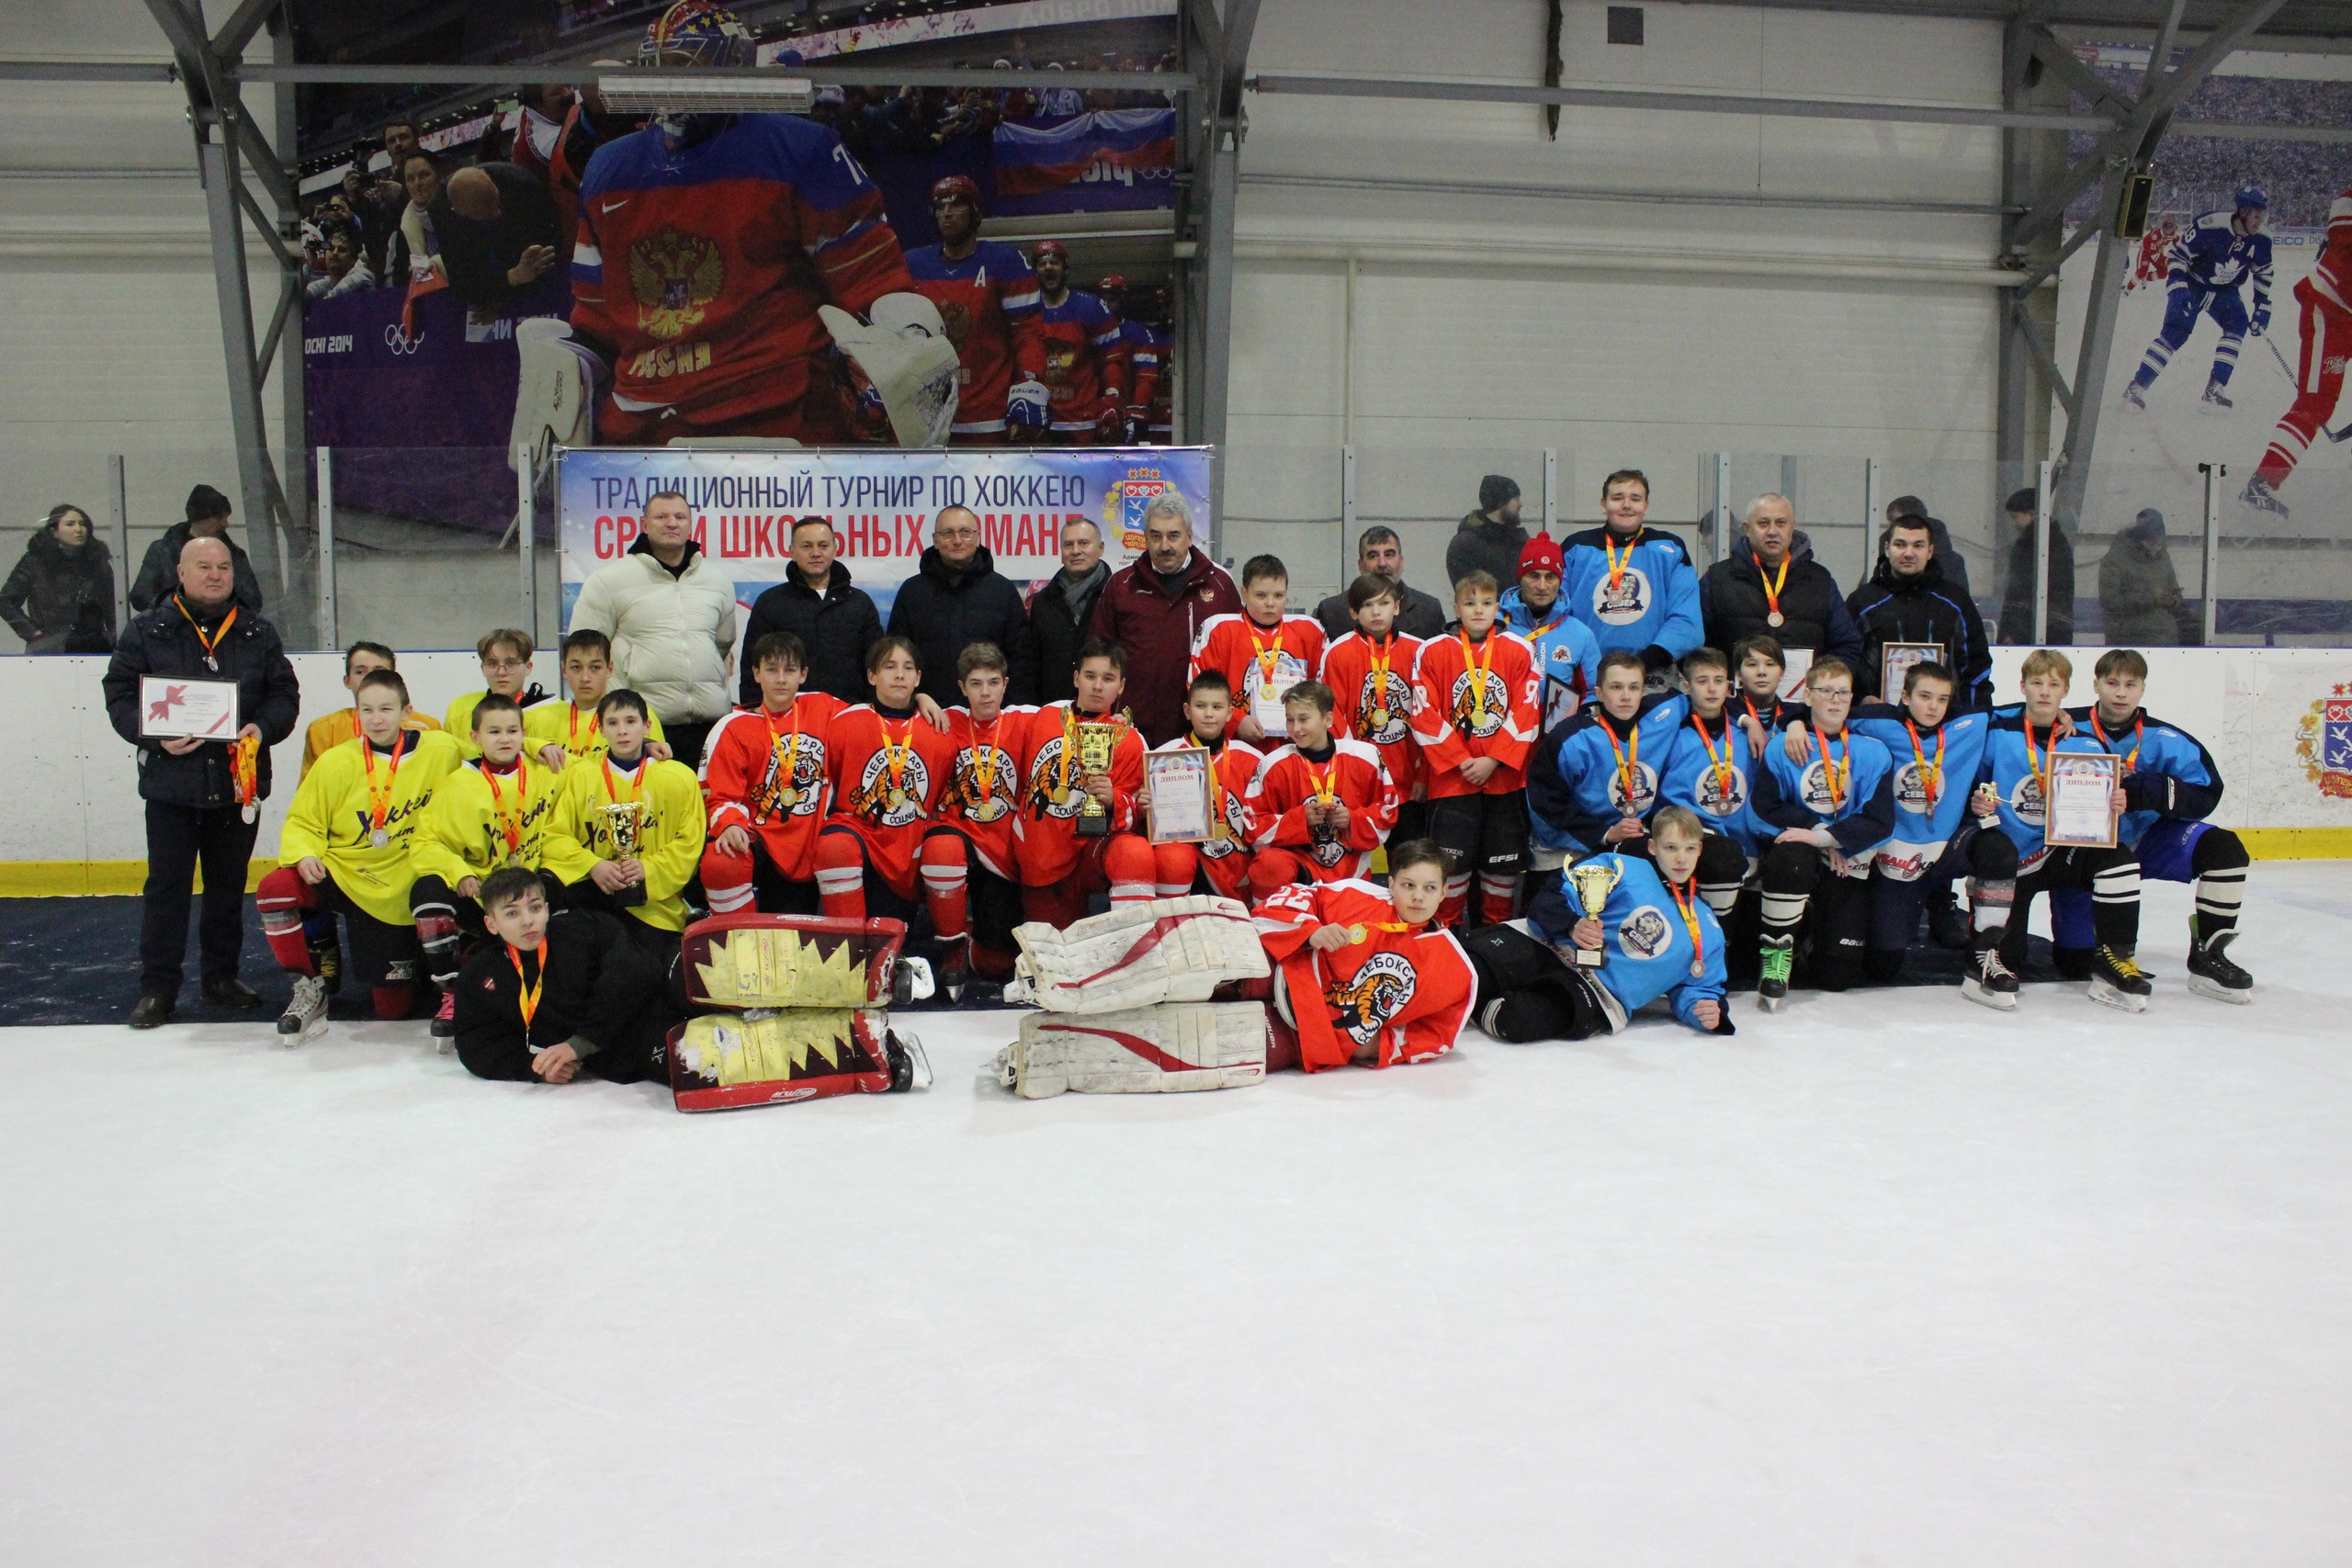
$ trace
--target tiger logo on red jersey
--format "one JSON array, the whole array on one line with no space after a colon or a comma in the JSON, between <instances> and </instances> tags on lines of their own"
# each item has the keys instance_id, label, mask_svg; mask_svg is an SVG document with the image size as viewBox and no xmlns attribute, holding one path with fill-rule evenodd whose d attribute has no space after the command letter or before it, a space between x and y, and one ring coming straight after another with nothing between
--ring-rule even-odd
<instances>
[{"instance_id":1,"label":"tiger logo on red jersey","mask_svg":"<svg viewBox=\"0 0 2352 1568\"><path fill-rule=\"evenodd\" d=\"M1017 808L1017 764L1001 747L990 746L985 749L993 759L988 788L983 793L978 768L979 748L966 748L956 756L953 786L966 818L976 823L991 823L1001 819Z\"/></svg>"},{"instance_id":2,"label":"tiger logo on red jersey","mask_svg":"<svg viewBox=\"0 0 2352 1568\"><path fill-rule=\"evenodd\" d=\"M1339 1012L1336 1024L1360 1046L1372 1046L1390 1021L1408 1005L1417 988L1418 975L1405 955L1391 950L1373 953L1348 981L1335 982L1326 994L1326 1001Z\"/></svg>"},{"instance_id":3,"label":"tiger logo on red jersey","mask_svg":"<svg viewBox=\"0 0 2352 1568\"><path fill-rule=\"evenodd\" d=\"M1412 689L1405 677L1392 669L1384 676L1369 670L1362 682L1356 722L1362 739L1374 745L1393 745L1405 741L1409 732L1408 720L1413 705ZM1386 722L1374 724L1374 715L1384 715Z\"/></svg>"},{"instance_id":4,"label":"tiger logo on red jersey","mask_svg":"<svg viewBox=\"0 0 2352 1568\"><path fill-rule=\"evenodd\" d=\"M909 751L899 773L894 780L887 753L878 750L867 758L859 781L846 799L837 803L840 811L881 828L902 828L927 817L924 803L930 793L931 784L927 766L920 755Z\"/></svg>"},{"instance_id":5,"label":"tiger logo on red jersey","mask_svg":"<svg viewBox=\"0 0 2352 1568\"><path fill-rule=\"evenodd\" d=\"M1449 716L1454 728L1463 734L1482 740L1500 731L1510 707L1509 688L1502 675L1490 670L1481 672L1466 670L1455 678L1450 692ZM1482 682L1484 689L1483 714L1475 701L1473 681Z\"/></svg>"},{"instance_id":6,"label":"tiger logo on red jersey","mask_svg":"<svg viewBox=\"0 0 2352 1568\"><path fill-rule=\"evenodd\" d=\"M752 820L756 826L780 812L790 817L814 816L822 803L826 767L825 745L820 737L804 733L788 737L791 758L787 779L780 747L772 749L767 768L752 795Z\"/></svg>"}]
</instances>

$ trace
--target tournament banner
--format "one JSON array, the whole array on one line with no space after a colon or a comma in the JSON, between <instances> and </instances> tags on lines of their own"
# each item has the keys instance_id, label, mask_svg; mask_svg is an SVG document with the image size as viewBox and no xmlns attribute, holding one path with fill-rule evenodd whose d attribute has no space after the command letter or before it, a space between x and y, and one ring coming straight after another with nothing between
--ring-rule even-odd
<instances>
[{"instance_id":1,"label":"tournament banner","mask_svg":"<svg viewBox=\"0 0 2352 1568\"><path fill-rule=\"evenodd\" d=\"M1082 516L1102 527L1105 560L1114 571L1143 554L1143 516L1151 502L1170 491L1182 497L1194 521L1196 544L1207 550L1213 448L1146 446L950 448L907 451L857 446L735 452L672 448L579 448L561 451L558 460L563 625L568 628L582 583L597 570L625 556L638 537L643 498L664 490L683 492L695 512L695 540L733 579L738 604L747 608L765 590L785 581L794 520L821 514L831 522L854 584L872 596L887 619L898 585L917 571L938 511L958 503L977 513L995 570L1028 593L1060 570L1059 535L1065 523Z\"/></svg>"}]
</instances>

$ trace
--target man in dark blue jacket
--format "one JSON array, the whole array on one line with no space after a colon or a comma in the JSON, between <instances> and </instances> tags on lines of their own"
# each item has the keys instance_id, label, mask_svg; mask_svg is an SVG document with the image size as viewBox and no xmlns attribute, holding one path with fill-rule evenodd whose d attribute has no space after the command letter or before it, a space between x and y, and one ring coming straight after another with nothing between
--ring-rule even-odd
<instances>
[{"instance_id":1,"label":"man in dark blue jacket","mask_svg":"<svg viewBox=\"0 0 2352 1568\"><path fill-rule=\"evenodd\" d=\"M982 546L980 518L967 507L951 506L940 511L934 522L934 543L922 554L918 572L898 586L888 624L888 632L911 638L921 651L923 678L920 691L944 708L961 701L955 672L958 657L972 643L991 643L1006 655L1009 664L1008 702L1024 704L1034 701L1037 684L1035 640L1023 597L1016 585L995 571L991 553Z\"/></svg>"},{"instance_id":2,"label":"man in dark blue jacket","mask_svg":"<svg viewBox=\"0 0 2352 1568\"><path fill-rule=\"evenodd\" d=\"M203 868L202 996L209 1004L243 1008L258 1007L263 998L238 977L247 874L257 831L258 803L270 792L270 748L291 736L300 715L300 685L274 626L237 603L234 564L225 542L200 535L184 544L178 566L178 591L130 620L103 680L109 717L118 734L139 750L140 792L145 805L149 870L143 891L141 995L128 1021L132 1028L153 1028L172 1017L182 983L192 877L200 860ZM232 741L142 737L141 678L148 676L237 683L239 739L258 743L251 780L241 787Z\"/></svg>"},{"instance_id":3,"label":"man in dark blue jacket","mask_svg":"<svg viewBox=\"0 0 2352 1568\"><path fill-rule=\"evenodd\" d=\"M1953 670L1959 680L1952 699L1953 712L1967 711L1989 706L1991 659L1981 615L1973 600L1949 581L1928 518L1907 514L1889 525L1883 553L1871 580L1847 598L1847 608L1861 637L1861 649L1857 679L1859 698L1902 701L1900 674L1891 693L1883 689L1884 647L1889 643L1935 644L1940 651L1927 657Z\"/></svg>"}]
</instances>

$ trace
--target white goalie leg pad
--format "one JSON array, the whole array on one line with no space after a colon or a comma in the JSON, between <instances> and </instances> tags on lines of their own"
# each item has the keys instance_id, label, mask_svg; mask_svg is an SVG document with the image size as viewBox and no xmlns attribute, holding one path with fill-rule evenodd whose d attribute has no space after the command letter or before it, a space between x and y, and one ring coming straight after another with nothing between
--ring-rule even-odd
<instances>
[{"instance_id":1,"label":"white goalie leg pad","mask_svg":"<svg viewBox=\"0 0 2352 1568\"><path fill-rule=\"evenodd\" d=\"M1020 997L1050 1010L1091 1013L1149 1006L1159 1002L1204 1002L1221 982L1265 977L1272 970L1247 907L1238 899L1211 896L1193 896L1125 905L1058 931L1041 921L1016 927Z\"/></svg>"},{"instance_id":2,"label":"white goalie leg pad","mask_svg":"<svg viewBox=\"0 0 2352 1568\"><path fill-rule=\"evenodd\" d=\"M1262 1003L1174 1005L1084 1015L1037 1013L1023 1018L1020 1039L999 1054L995 1063L1000 1080L1023 1098L1048 1098L1067 1091L1088 1093L1182 1092L1250 1086L1264 1079L1269 1027Z\"/></svg>"},{"instance_id":3,"label":"white goalie leg pad","mask_svg":"<svg viewBox=\"0 0 2352 1568\"><path fill-rule=\"evenodd\" d=\"M536 462L544 462L554 446L580 446L593 444L593 407L595 383L602 367L586 346L573 339L570 325L559 318L544 317L520 321L514 330L519 362L517 400L507 449L511 467L516 447L529 447Z\"/></svg>"},{"instance_id":4,"label":"white goalie leg pad","mask_svg":"<svg viewBox=\"0 0 2352 1568\"><path fill-rule=\"evenodd\" d=\"M871 383L890 421L894 434L902 448L944 446L957 405L957 355L934 302L918 293L901 292L882 296L873 304L871 325L831 305L820 306L820 315L834 342Z\"/></svg>"}]
</instances>

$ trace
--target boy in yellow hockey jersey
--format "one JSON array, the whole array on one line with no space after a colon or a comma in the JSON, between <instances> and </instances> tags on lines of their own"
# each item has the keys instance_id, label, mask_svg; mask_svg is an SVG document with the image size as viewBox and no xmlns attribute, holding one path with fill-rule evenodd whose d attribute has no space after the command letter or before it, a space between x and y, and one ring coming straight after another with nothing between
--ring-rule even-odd
<instances>
[{"instance_id":1,"label":"boy in yellow hockey jersey","mask_svg":"<svg viewBox=\"0 0 2352 1568\"><path fill-rule=\"evenodd\" d=\"M292 998L277 1024L282 1043L298 1044L324 1028L327 988L303 921L308 914L339 918L350 940L351 972L372 988L376 1016L388 1021L409 1016L419 957L416 931L409 907L411 840L437 784L462 764L457 744L446 732L405 729L408 691L398 673L386 670L365 675L357 690L358 738L326 753L304 778L291 804L281 839L281 867L264 876L254 897L266 937L281 966L297 976Z\"/></svg>"},{"instance_id":2,"label":"boy in yellow hockey jersey","mask_svg":"<svg viewBox=\"0 0 2352 1568\"><path fill-rule=\"evenodd\" d=\"M574 761L602 757L607 748L597 716L598 705L608 690L613 671L609 639L604 632L583 628L566 637L561 645L562 668L569 701L546 701L528 707L524 716L528 752L545 768L559 773ZM647 750L659 761L673 756L657 716L649 716Z\"/></svg>"},{"instance_id":3,"label":"boy in yellow hockey jersey","mask_svg":"<svg viewBox=\"0 0 2352 1568\"><path fill-rule=\"evenodd\" d=\"M648 708L640 694L625 688L606 692L596 711L608 750L604 757L570 766L560 777L554 823L544 847L543 868L564 883L566 906L625 914L632 937L673 957L687 917L683 891L695 875L704 851L707 829L700 786L694 771L678 761L655 758L648 750Z\"/></svg>"},{"instance_id":4,"label":"boy in yellow hockey jersey","mask_svg":"<svg viewBox=\"0 0 2352 1568\"><path fill-rule=\"evenodd\" d=\"M443 719L445 728L458 743L464 760L470 761L477 754L470 741L472 707L489 694L501 694L514 699L526 710L548 701L546 692L532 682L536 644L529 631L509 627L492 630L478 640L477 652L486 690L465 694L451 701Z\"/></svg>"},{"instance_id":5,"label":"boy in yellow hockey jersey","mask_svg":"<svg viewBox=\"0 0 2352 1568\"><path fill-rule=\"evenodd\" d=\"M359 735L356 707L334 710L313 721L308 728L300 773L305 776L319 759L334 747L350 742ZM396 670L396 654L385 644L359 640L346 649L344 685L356 695L363 677L376 670ZM438 721L411 707L402 723L406 728L426 730L440 728Z\"/></svg>"},{"instance_id":6,"label":"boy in yellow hockey jersey","mask_svg":"<svg viewBox=\"0 0 2352 1568\"><path fill-rule=\"evenodd\" d=\"M479 944L484 926L478 893L483 877L508 865L537 871L547 833L553 825L558 778L525 755L525 715L512 698L491 693L472 711L472 741L481 755L441 782L411 845L411 865L415 877L409 897L427 975L441 993L432 1032L436 1042L455 1037L453 991L467 950Z\"/></svg>"}]
</instances>

